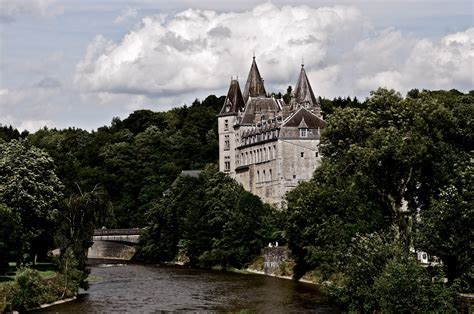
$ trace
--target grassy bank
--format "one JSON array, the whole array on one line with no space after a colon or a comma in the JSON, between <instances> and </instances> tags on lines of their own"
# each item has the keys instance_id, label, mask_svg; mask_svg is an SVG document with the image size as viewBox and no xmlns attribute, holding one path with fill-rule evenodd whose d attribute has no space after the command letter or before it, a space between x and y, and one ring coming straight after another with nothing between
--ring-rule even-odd
<instances>
[{"instance_id":1,"label":"grassy bank","mask_svg":"<svg viewBox=\"0 0 474 314\"><path fill-rule=\"evenodd\" d=\"M75 296L78 286L77 275L75 270L69 270L66 275L59 272L55 264L48 263L39 263L35 265L27 268L18 268L13 264L9 264L8 273L4 276L0 276L0 312L10 311L14 310L23 311L35 308L46 303L50 303Z\"/></svg>"},{"instance_id":2,"label":"grassy bank","mask_svg":"<svg viewBox=\"0 0 474 314\"><path fill-rule=\"evenodd\" d=\"M46 279L54 277L58 271L57 266L51 263L38 263L35 265L30 266L30 268L36 270L42 278ZM0 285L10 282L14 282L18 275L20 271L17 267L15 263L9 263L9 266L6 275L0 276Z\"/></svg>"}]
</instances>

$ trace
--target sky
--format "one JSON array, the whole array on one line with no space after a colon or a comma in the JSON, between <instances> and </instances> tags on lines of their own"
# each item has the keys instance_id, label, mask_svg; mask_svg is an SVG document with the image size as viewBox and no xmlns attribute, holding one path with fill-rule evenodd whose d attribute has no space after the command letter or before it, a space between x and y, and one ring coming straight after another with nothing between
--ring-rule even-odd
<instances>
[{"instance_id":1,"label":"sky","mask_svg":"<svg viewBox=\"0 0 474 314\"><path fill-rule=\"evenodd\" d=\"M268 92L284 93L289 85L295 86L302 61L316 95L328 98L347 96L363 99L379 87L392 88L404 94L411 89L457 89L464 92L474 89L474 8L472 0L410 0L388 1L381 0L301 1L279 0L267 1L247 0L233 1L203 0L199 1L123 0L0 0L0 124L33 131L45 126L59 128L74 127L91 130L110 123L113 117L126 118L133 110L146 109L161 111L191 103L197 98L202 99L211 94L225 95L232 77L238 77L243 88L254 53Z\"/></svg>"}]
</instances>

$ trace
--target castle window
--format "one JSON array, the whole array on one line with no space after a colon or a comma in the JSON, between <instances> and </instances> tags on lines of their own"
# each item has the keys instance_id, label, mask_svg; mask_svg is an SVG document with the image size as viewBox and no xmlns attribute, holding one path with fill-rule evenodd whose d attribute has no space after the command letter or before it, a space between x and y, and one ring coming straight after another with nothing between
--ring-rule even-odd
<instances>
[{"instance_id":1,"label":"castle window","mask_svg":"<svg viewBox=\"0 0 474 314\"><path fill-rule=\"evenodd\" d=\"M300 128L302 129L299 129L300 133L300 137L307 137L308 135L308 129L304 128Z\"/></svg>"},{"instance_id":2,"label":"castle window","mask_svg":"<svg viewBox=\"0 0 474 314\"><path fill-rule=\"evenodd\" d=\"M277 157L276 145L273 146L273 151L274 159L278 158Z\"/></svg>"},{"instance_id":3,"label":"castle window","mask_svg":"<svg viewBox=\"0 0 474 314\"><path fill-rule=\"evenodd\" d=\"M261 172L257 171L257 182L260 182L260 173Z\"/></svg>"},{"instance_id":4,"label":"castle window","mask_svg":"<svg viewBox=\"0 0 474 314\"><path fill-rule=\"evenodd\" d=\"M264 182L266 179L266 177L265 170L263 170L263 176L262 177Z\"/></svg>"},{"instance_id":5,"label":"castle window","mask_svg":"<svg viewBox=\"0 0 474 314\"><path fill-rule=\"evenodd\" d=\"M304 157L304 152L301 152L301 157Z\"/></svg>"},{"instance_id":6,"label":"castle window","mask_svg":"<svg viewBox=\"0 0 474 314\"><path fill-rule=\"evenodd\" d=\"M224 171L230 171L230 157L228 156L225 157L224 166Z\"/></svg>"},{"instance_id":7,"label":"castle window","mask_svg":"<svg viewBox=\"0 0 474 314\"><path fill-rule=\"evenodd\" d=\"M227 131L229 127L229 124L227 118L224 122L224 130Z\"/></svg>"},{"instance_id":8,"label":"castle window","mask_svg":"<svg viewBox=\"0 0 474 314\"><path fill-rule=\"evenodd\" d=\"M296 175L293 175L293 179L296 179Z\"/></svg>"},{"instance_id":9,"label":"castle window","mask_svg":"<svg viewBox=\"0 0 474 314\"><path fill-rule=\"evenodd\" d=\"M315 153L315 157L319 157L319 152L317 150Z\"/></svg>"},{"instance_id":10,"label":"castle window","mask_svg":"<svg viewBox=\"0 0 474 314\"><path fill-rule=\"evenodd\" d=\"M269 169L269 181L272 181L272 171L273 170Z\"/></svg>"},{"instance_id":11,"label":"castle window","mask_svg":"<svg viewBox=\"0 0 474 314\"><path fill-rule=\"evenodd\" d=\"M230 140L229 135L225 135L224 150L230 150Z\"/></svg>"}]
</instances>

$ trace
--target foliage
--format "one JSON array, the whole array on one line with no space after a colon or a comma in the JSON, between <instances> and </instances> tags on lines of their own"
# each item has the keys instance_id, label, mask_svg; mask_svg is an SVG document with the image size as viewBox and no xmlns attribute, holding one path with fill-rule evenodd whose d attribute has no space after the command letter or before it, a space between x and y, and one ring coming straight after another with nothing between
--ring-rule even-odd
<instances>
[{"instance_id":1,"label":"foliage","mask_svg":"<svg viewBox=\"0 0 474 314\"><path fill-rule=\"evenodd\" d=\"M393 240L393 234L373 233L365 235L357 235L351 242L345 254L343 254L344 263L340 270L343 274L342 278L327 286L329 294L337 303L354 311L367 313L372 312L378 307L378 297L377 292L374 286L374 282L379 275L383 272L385 265L388 261L399 253L399 249Z\"/></svg>"},{"instance_id":2,"label":"foliage","mask_svg":"<svg viewBox=\"0 0 474 314\"><path fill-rule=\"evenodd\" d=\"M17 277L16 281L14 286L12 286L12 290L9 294L8 299L14 309L21 311L23 311L39 306L41 303L43 295L45 291L42 280L38 272L29 268L24 268L21 272Z\"/></svg>"},{"instance_id":3,"label":"foliage","mask_svg":"<svg viewBox=\"0 0 474 314\"><path fill-rule=\"evenodd\" d=\"M80 284L83 289L87 287L85 280L88 274L86 267L87 251L92 244L92 238L95 229L104 224L106 219L111 215L107 213L109 206L106 195L102 189L98 188L88 192L83 192L79 190L79 194L75 194L68 197L65 201L64 207L60 212L58 217L59 225L55 240L61 251L60 265L67 262L72 258L68 255L73 255L74 259L74 266L70 265L65 269L77 268L82 274Z\"/></svg>"},{"instance_id":4,"label":"foliage","mask_svg":"<svg viewBox=\"0 0 474 314\"><path fill-rule=\"evenodd\" d=\"M16 255L15 248L18 247L17 239L20 237L18 228L20 221L19 215L4 205L0 203L0 276L6 272L8 265L8 261L12 259Z\"/></svg>"},{"instance_id":5,"label":"foliage","mask_svg":"<svg viewBox=\"0 0 474 314\"><path fill-rule=\"evenodd\" d=\"M11 125L7 127L6 125L1 125L0 123L0 140L7 142L11 140L17 140L26 138L30 132L26 131L26 130L20 133L17 129L14 129Z\"/></svg>"},{"instance_id":6,"label":"foliage","mask_svg":"<svg viewBox=\"0 0 474 314\"><path fill-rule=\"evenodd\" d=\"M326 283L326 288L331 298L351 312L371 313L375 311L380 311L384 313L398 313L408 311L418 313L422 313L438 311L443 313L454 312L453 302L455 294L441 280L443 276L442 272L436 274L432 282L432 276L425 268L421 267L415 259L407 254L394 240L393 234L375 233L356 237L350 246L346 255L342 278L331 283Z\"/></svg>"},{"instance_id":7,"label":"foliage","mask_svg":"<svg viewBox=\"0 0 474 314\"><path fill-rule=\"evenodd\" d=\"M295 277L299 278L306 272L316 269L322 276L322 280L329 279L342 285L345 289L338 289L337 301L365 312L379 307L381 300L373 290L375 277L381 274L389 260L398 258L388 271L394 272L397 267L408 273L415 272L407 261L399 258L413 245L441 258L446 268L449 284L467 291L472 288L472 229L472 173L468 165L472 162L473 142L474 99L471 94L466 95L455 91L410 91L405 98L393 90L378 89L362 104L336 107L327 117L327 125L321 140L321 151L324 157L321 167L317 169L311 181L300 185L287 195L288 205L288 220L286 228L289 244L295 260ZM397 251L385 257L382 263L370 258L361 252L354 255L362 257L357 266L368 264L367 271L347 268L347 252L353 249L352 239L391 229L396 242ZM379 253L387 254L391 251L386 248Z\"/></svg>"},{"instance_id":8,"label":"foliage","mask_svg":"<svg viewBox=\"0 0 474 314\"><path fill-rule=\"evenodd\" d=\"M445 313L455 313L457 312L454 306L455 293L446 287L444 283L439 280L444 276L439 273L434 282L430 274L422 267L417 262L412 256L401 255L389 260L385 266L383 272L376 279L374 283L374 290L378 299L380 310L384 313L400 313L409 310L413 313L430 313L434 312Z\"/></svg>"},{"instance_id":9,"label":"foliage","mask_svg":"<svg viewBox=\"0 0 474 314\"><path fill-rule=\"evenodd\" d=\"M20 231L17 243L15 261L23 262L37 254L46 254L52 241L52 233L47 231L54 229L54 224L58 211L60 201L62 197L62 185L55 173L52 159L43 151L35 147L30 146L24 141L13 140L7 143L0 143L0 150L2 154L0 158L0 202L10 208L13 214L19 217L18 227Z\"/></svg>"},{"instance_id":10,"label":"foliage","mask_svg":"<svg viewBox=\"0 0 474 314\"><path fill-rule=\"evenodd\" d=\"M191 265L197 265L207 267L218 266L239 268L247 264L256 256L267 241L271 240L275 229L272 209L263 203L255 196L246 191L232 179L209 166L198 178L184 176L179 178L168 193L148 213L149 224L145 233L142 237L140 255L146 259L156 261L171 261L178 255L186 255Z\"/></svg>"},{"instance_id":11,"label":"foliage","mask_svg":"<svg viewBox=\"0 0 474 314\"><path fill-rule=\"evenodd\" d=\"M341 268L344 262L342 257L354 236L359 233L368 233L386 228L388 211L383 209L382 205L373 195L370 190L371 184L364 176L344 177L339 174L340 169L324 161L322 165L316 172L311 181L299 185L287 195L288 205L287 211L286 232L289 245L296 263L293 276L298 279L308 271L318 268L326 279Z\"/></svg>"},{"instance_id":12,"label":"foliage","mask_svg":"<svg viewBox=\"0 0 474 314\"><path fill-rule=\"evenodd\" d=\"M154 200L160 198L182 169L201 169L208 163L216 162L218 156L217 123L216 116L225 98L211 95L201 102L197 100L190 107L184 106L165 112L153 112L149 110L137 110L125 119L114 118L110 126L104 126L93 132L72 128L61 130L43 128L28 137L30 143L47 151L55 161L58 175L64 183L66 195L77 193L77 185L88 192L98 185L104 188L108 200L111 204L110 217L105 226L111 228L144 227L146 214Z\"/></svg>"},{"instance_id":13,"label":"foliage","mask_svg":"<svg viewBox=\"0 0 474 314\"><path fill-rule=\"evenodd\" d=\"M71 250L68 250L64 256L60 263L60 272L54 273L53 277L43 278L38 270L30 268L21 268L14 282L0 285L0 298L5 299L6 304L3 304L6 310L26 311L37 307L41 304L50 303L62 299L76 295L81 280L82 274L77 268L77 264Z\"/></svg>"},{"instance_id":14,"label":"foliage","mask_svg":"<svg viewBox=\"0 0 474 314\"><path fill-rule=\"evenodd\" d=\"M461 291L470 292L474 289L474 249L472 241L474 237L474 232L472 227L474 224L474 216L473 179L474 169L470 164L462 171L454 171L460 175L449 185L442 190L438 198L433 200L431 206L420 213L420 218L417 224L417 232L416 243L419 248L437 256L441 258L447 267L447 275L450 282L456 281Z\"/></svg>"}]
</instances>

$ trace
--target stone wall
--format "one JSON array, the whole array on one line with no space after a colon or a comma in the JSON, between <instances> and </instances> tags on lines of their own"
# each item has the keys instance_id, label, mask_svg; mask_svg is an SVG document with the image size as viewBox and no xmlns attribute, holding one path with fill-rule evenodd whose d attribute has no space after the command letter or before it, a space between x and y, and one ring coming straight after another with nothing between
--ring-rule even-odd
<instances>
[{"instance_id":1,"label":"stone wall","mask_svg":"<svg viewBox=\"0 0 474 314\"><path fill-rule=\"evenodd\" d=\"M136 253L136 249L134 246L121 243L107 241L95 240L92 246L88 251L88 258L93 259L103 259L126 260L131 260Z\"/></svg>"},{"instance_id":2,"label":"stone wall","mask_svg":"<svg viewBox=\"0 0 474 314\"><path fill-rule=\"evenodd\" d=\"M279 246L275 247L265 247L262 251L262 255L264 258L264 273L268 275L272 274L279 268L282 263L288 261L290 257L290 252L287 246Z\"/></svg>"}]
</instances>

